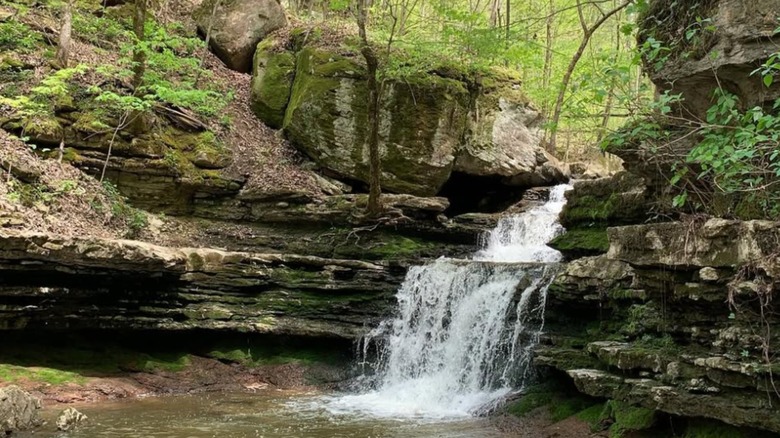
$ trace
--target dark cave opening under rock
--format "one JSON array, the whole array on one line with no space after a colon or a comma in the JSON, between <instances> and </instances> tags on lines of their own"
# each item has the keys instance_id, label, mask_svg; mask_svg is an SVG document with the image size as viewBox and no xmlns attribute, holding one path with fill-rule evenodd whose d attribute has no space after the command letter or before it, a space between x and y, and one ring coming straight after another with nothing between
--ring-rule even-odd
<instances>
[{"instance_id":1,"label":"dark cave opening under rock","mask_svg":"<svg viewBox=\"0 0 780 438\"><path fill-rule=\"evenodd\" d=\"M446 197L450 202L450 206L445 213L449 216L473 212L486 213L495 213L503 211L521 200L525 192L525 188L507 186L501 177L481 176L476 176L454 171L437 196Z\"/></svg>"}]
</instances>

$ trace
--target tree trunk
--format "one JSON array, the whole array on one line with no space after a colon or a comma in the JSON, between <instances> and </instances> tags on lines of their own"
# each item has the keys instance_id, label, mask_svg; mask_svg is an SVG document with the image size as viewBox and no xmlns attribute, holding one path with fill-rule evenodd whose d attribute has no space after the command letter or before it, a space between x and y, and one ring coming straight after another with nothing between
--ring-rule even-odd
<instances>
[{"instance_id":1,"label":"tree trunk","mask_svg":"<svg viewBox=\"0 0 780 438\"><path fill-rule=\"evenodd\" d=\"M603 113L600 129L597 135L596 143L600 144L607 133L611 116L617 82L613 75L610 79L610 85ZM612 61L615 66L620 59L621 39L621 28L619 20L616 26L615 39L615 43L616 47Z\"/></svg>"},{"instance_id":2,"label":"tree trunk","mask_svg":"<svg viewBox=\"0 0 780 438\"><path fill-rule=\"evenodd\" d=\"M134 95L137 97L140 92L143 82L146 66L146 54L145 50L142 46L145 40L145 26L148 0L136 0L133 21L133 28L136 39L136 43L133 54L133 76L132 83ZM137 134L146 130L143 112L134 110L131 119L132 131Z\"/></svg>"},{"instance_id":3,"label":"tree trunk","mask_svg":"<svg viewBox=\"0 0 780 438\"><path fill-rule=\"evenodd\" d=\"M56 62L59 68L67 68L69 59L71 42L72 28L72 11L74 3L74 0L68 0L65 7L62 19L62 24L60 30L58 48L56 55Z\"/></svg>"},{"instance_id":4,"label":"tree trunk","mask_svg":"<svg viewBox=\"0 0 780 438\"><path fill-rule=\"evenodd\" d=\"M500 0L491 0L490 9L490 23L491 27L496 28L499 24L500 4Z\"/></svg>"},{"instance_id":5,"label":"tree trunk","mask_svg":"<svg viewBox=\"0 0 780 438\"><path fill-rule=\"evenodd\" d=\"M560 87L556 102L555 108L551 122L551 130L547 145L548 152L554 153L556 150L556 138L566 92L573 73L589 42L594 32L600 28L608 19L628 6L634 0L628 0L612 10L606 13L598 20L592 26L588 27L584 21L582 9L582 3L577 0L578 11L583 29L583 37L577 50L570 61Z\"/></svg>"},{"instance_id":6,"label":"tree trunk","mask_svg":"<svg viewBox=\"0 0 780 438\"><path fill-rule=\"evenodd\" d=\"M369 194L367 212L370 216L375 217L381 213L381 166L379 152L379 84L377 79L378 69L378 60L375 52L369 44L366 29L367 16L368 14L365 0L358 0L357 18L360 37L362 41L361 52L367 64L367 86L369 91L368 108L368 120L369 176Z\"/></svg>"}]
</instances>

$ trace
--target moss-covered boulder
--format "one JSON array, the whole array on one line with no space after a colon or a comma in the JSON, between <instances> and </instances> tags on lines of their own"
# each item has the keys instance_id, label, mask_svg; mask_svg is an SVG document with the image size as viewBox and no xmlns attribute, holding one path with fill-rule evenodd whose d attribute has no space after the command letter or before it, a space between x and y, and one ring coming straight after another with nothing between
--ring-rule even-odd
<instances>
[{"instance_id":1,"label":"moss-covered boulder","mask_svg":"<svg viewBox=\"0 0 780 438\"><path fill-rule=\"evenodd\" d=\"M287 22L283 8L277 0L204 0L192 15L197 24L199 33L209 36L210 47L219 58L231 69L242 72L250 72L252 65L252 58L258 43L268 34L285 26Z\"/></svg>"},{"instance_id":2,"label":"moss-covered boulder","mask_svg":"<svg viewBox=\"0 0 780 438\"><path fill-rule=\"evenodd\" d=\"M475 178L489 177L506 186L525 187L552 185L568 180L567 169L540 147L542 118L520 91L520 82L510 74L500 71L476 73L450 68L434 69L384 80L380 112L380 151L382 163L382 186L386 191L426 196L438 194L453 172ZM254 59L251 102L254 113L269 126L282 129L291 142L320 165L323 170L346 180L367 182L369 174L367 138L367 91L364 61L360 54L347 48L324 44L316 31L298 32L294 30L288 36L278 35L259 44Z\"/></svg>"},{"instance_id":3,"label":"moss-covered boulder","mask_svg":"<svg viewBox=\"0 0 780 438\"><path fill-rule=\"evenodd\" d=\"M279 48L278 39L269 39L261 42L258 46L254 57L250 101L253 112L270 127L278 130L282 127L287 106L289 101L295 75L295 53Z\"/></svg>"},{"instance_id":4,"label":"moss-covered boulder","mask_svg":"<svg viewBox=\"0 0 780 438\"><path fill-rule=\"evenodd\" d=\"M380 115L380 151L382 162L382 186L389 191L427 196L436 194L448 179L453 167L454 156L465 130L469 99L469 93L462 82L433 75L427 75L401 82L386 81L382 91ZM323 49L306 47L297 54L296 76L284 123L285 132L292 142L323 167L345 178L368 181L367 109L368 93L364 68L356 57L343 56Z\"/></svg>"}]
</instances>

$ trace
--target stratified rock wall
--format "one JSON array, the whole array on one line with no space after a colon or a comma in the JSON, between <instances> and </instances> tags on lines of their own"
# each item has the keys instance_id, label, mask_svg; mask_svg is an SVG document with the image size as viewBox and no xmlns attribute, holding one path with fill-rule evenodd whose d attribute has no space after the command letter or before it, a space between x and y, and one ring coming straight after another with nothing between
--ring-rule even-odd
<instances>
[{"instance_id":1,"label":"stratified rock wall","mask_svg":"<svg viewBox=\"0 0 780 438\"><path fill-rule=\"evenodd\" d=\"M169 248L133 241L94 239L74 239L34 233L2 231L0 239L0 330L34 329L54 330L73 329L136 329L183 330L202 329L291 335L354 338L362 334L366 324L374 324L391 311L394 294L404 275L404 269L384 264L286 254L260 254L231 252L213 249Z\"/></svg>"},{"instance_id":2,"label":"stratified rock wall","mask_svg":"<svg viewBox=\"0 0 780 438\"><path fill-rule=\"evenodd\" d=\"M780 245L780 225L773 222L747 222L712 219L705 222L674 222L609 228L610 249L606 255L578 259L570 263L550 288L547 318L548 342L537 350L536 363L566 371L581 391L589 395L615 399L680 416L713 418L733 425L758 428L780 433L780 395L776 384L780 363L774 352L780 351L780 315L770 302L780 275L777 249Z\"/></svg>"}]
</instances>

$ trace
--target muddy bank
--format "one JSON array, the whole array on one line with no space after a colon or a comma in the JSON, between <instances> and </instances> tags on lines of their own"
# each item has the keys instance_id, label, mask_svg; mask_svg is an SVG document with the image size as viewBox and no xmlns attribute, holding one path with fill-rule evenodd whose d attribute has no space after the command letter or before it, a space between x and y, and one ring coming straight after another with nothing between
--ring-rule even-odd
<instances>
[{"instance_id":1,"label":"muddy bank","mask_svg":"<svg viewBox=\"0 0 780 438\"><path fill-rule=\"evenodd\" d=\"M170 395L193 394L212 392L254 392L272 389L302 389L311 390L329 388L345 372L340 368L322 364L306 364L295 362L276 365L264 365L251 367L237 363L228 363L215 359L189 355L186 367L179 371L156 370L148 372L129 372L122 374L98 377L86 377L61 383L43 382L34 376L47 373L47 369L38 367L19 367L15 369L20 376L14 383L42 400L46 406L80 403L92 403L118 399ZM332 376L335 381L314 380ZM22 377L26 374L33 377Z\"/></svg>"},{"instance_id":2,"label":"muddy bank","mask_svg":"<svg viewBox=\"0 0 780 438\"><path fill-rule=\"evenodd\" d=\"M117 331L113 332L78 332L56 335L44 333L11 332L6 334L0 357L0 386L16 384L46 403L63 404L150 396L225 391L237 392L277 389L329 388L350 376L351 343L320 341L313 345L310 340L291 337L271 338L257 335L237 334L219 336L202 332L178 333Z\"/></svg>"}]
</instances>

